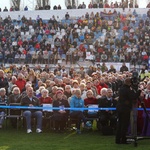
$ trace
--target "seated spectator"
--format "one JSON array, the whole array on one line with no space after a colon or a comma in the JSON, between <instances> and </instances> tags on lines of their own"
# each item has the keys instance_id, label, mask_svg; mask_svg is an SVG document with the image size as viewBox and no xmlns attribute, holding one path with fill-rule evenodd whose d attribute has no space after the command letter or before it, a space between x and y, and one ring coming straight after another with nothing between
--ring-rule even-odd
<instances>
[{"instance_id":1,"label":"seated spectator","mask_svg":"<svg viewBox=\"0 0 150 150\"><path fill-rule=\"evenodd\" d=\"M99 107L102 108L100 107L104 108L107 107L105 108L109 107L107 108L111 107L111 101L107 99L107 94L108 96L107 89L106 88L102 88L101 92L101 96L98 100ZM100 120L99 120L103 128L104 127L109 125L109 120L111 115L111 111L103 110L99 112L99 116Z\"/></svg>"},{"instance_id":2,"label":"seated spectator","mask_svg":"<svg viewBox=\"0 0 150 150\"><path fill-rule=\"evenodd\" d=\"M58 132L63 132L66 126L66 123L68 119L68 114L70 113L66 110L64 109L70 106L69 105L69 104L67 100L63 99L63 92L61 91L57 91L56 96L56 100L53 101L53 107L57 107L61 108L57 110L53 110L53 117L52 117L55 122L55 131Z\"/></svg>"},{"instance_id":3,"label":"seated spectator","mask_svg":"<svg viewBox=\"0 0 150 150\"><path fill-rule=\"evenodd\" d=\"M42 112L40 110L26 109L28 110L23 110L23 115L26 119L27 131L27 133L31 133L32 132L31 125L31 120L32 118L31 119L32 115L34 117L36 117L37 121L36 131L37 133L41 133L42 132L41 128L42 130ZM27 95L21 99L21 105L24 106L32 107L35 106L37 107L41 105L40 104L39 99L34 96L33 95L34 92L32 87L29 87L26 89Z\"/></svg>"},{"instance_id":4,"label":"seated spectator","mask_svg":"<svg viewBox=\"0 0 150 150\"><path fill-rule=\"evenodd\" d=\"M26 81L25 82L24 77L22 73L19 73L17 79L17 80L15 84L19 87L20 91L21 93L24 87L25 87Z\"/></svg>"},{"instance_id":5,"label":"seated spectator","mask_svg":"<svg viewBox=\"0 0 150 150\"><path fill-rule=\"evenodd\" d=\"M81 97L83 100L87 97L86 94L86 84L84 83L80 83L79 87L81 91Z\"/></svg>"},{"instance_id":6,"label":"seated spectator","mask_svg":"<svg viewBox=\"0 0 150 150\"><path fill-rule=\"evenodd\" d=\"M12 90L12 93L9 97L8 104L15 103L20 103L20 89L18 87L14 87ZM12 127L15 128L17 127L17 118L10 118L11 120L10 119ZM11 111L15 116L15 114L18 115L18 112L21 110L17 109L19 110L14 109L16 110L11 110Z\"/></svg>"},{"instance_id":7,"label":"seated spectator","mask_svg":"<svg viewBox=\"0 0 150 150\"><path fill-rule=\"evenodd\" d=\"M6 76L5 78L5 74L4 71L0 69L0 88L5 88L7 93L8 85L8 80Z\"/></svg>"},{"instance_id":8,"label":"seated spectator","mask_svg":"<svg viewBox=\"0 0 150 150\"><path fill-rule=\"evenodd\" d=\"M18 85L15 84L17 80L16 76L12 76L10 81L9 81L8 94L11 94L12 92L13 87Z\"/></svg>"},{"instance_id":9,"label":"seated spectator","mask_svg":"<svg viewBox=\"0 0 150 150\"><path fill-rule=\"evenodd\" d=\"M84 105L87 106L90 104L98 104L98 102L96 98L95 99L94 94L92 90L88 90L86 93L87 98L84 99Z\"/></svg>"},{"instance_id":10,"label":"seated spectator","mask_svg":"<svg viewBox=\"0 0 150 150\"><path fill-rule=\"evenodd\" d=\"M67 99L71 97L72 95L71 90L71 86L70 85L66 85L65 87L64 94L67 98Z\"/></svg>"},{"instance_id":11,"label":"seated spectator","mask_svg":"<svg viewBox=\"0 0 150 150\"><path fill-rule=\"evenodd\" d=\"M20 89L17 87L15 87L12 89L12 93L9 97L9 99L8 104L13 103L20 103L20 98L19 100L20 94Z\"/></svg>"},{"instance_id":12,"label":"seated spectator","mask_svg":"<svg viewBox=\"0 0 150 150\"><path fill-rule=\"evenodd\" d=\"M39 98L40 102L40 105L45 104L51 104L52 103L52 99L49 95L49 93L47 89L42 89L41 92L41 97Z\"/></svg>"},{"instance_id":13,"label":"seated spectator","mask_svg":"<svg viewBox=\"0 0 150 150\"><path fill-rule=\"evenodd\" d=\"M5 88L0 88L0 103L3 104L7 105L8 101L8 97L7 97ZM0 120L0 129L1 129L3 125L4 119L5 113L6 115L5 109L0 109L0 117L1 115Z\"/></svg>"},{"instance_id":14,"label":"seated spectator","mask_svg":"<svg viewBox=\"0 0 150 150\"><path fill-rule=\"evenodd\" d=\"M87 127L91 127L91 124L90 126L85 122L87 122L85 116L84 116L82 108L84 108L84 101L85 100L81 99L81 90L75 90L74 95L71 97L70 102L70 107L73 108L81 108L81 110L70 110L70 117L74 119L77 119L77 125L76 123L77 132L76 130L77 134L81 134L80 126L81 126L82 121L84 122L84 126Z\"/></svg>"}]
</instances>

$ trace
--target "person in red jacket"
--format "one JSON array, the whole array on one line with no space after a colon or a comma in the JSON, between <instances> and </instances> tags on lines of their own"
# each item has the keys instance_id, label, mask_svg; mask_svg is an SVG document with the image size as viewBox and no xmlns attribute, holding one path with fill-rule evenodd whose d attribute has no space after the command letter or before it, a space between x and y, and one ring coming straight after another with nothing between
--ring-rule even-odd
<instances>
[{"instance_id":1,"label":"person in red jacket","mask_svg":"<svg viewBox=\"0 0 150 150\"><path fill-rule=\"evenodd\" d=\"M49 95L49 91L47 89L43 89L41 92L42 96L39 98L40 102L40 105L45 104L52 104L52 99Z\"/></svg>"},{"instance_id":2,"label":"person in red jacket","mask_svg":"<svg viewBox=\"0 0 150 150\"><path fill-rule=\"evenodd\" d=\"M97 104L98 102L96 98L94 97L93 92L92 90L88 90L86 93L87 98L85 99L84 100L84 105L87 106L90 104Z\"/></svg>"},{"instance_id":3,"label":"person in red jacket","mask_svg":"<svg viewBox=\"0 0 150 150\"><path fill-rule=\"evenodd\" d=\"M48 90L44 88L44 90L43 88L41 92L42 96L39 98L40 104L41 106L42 104L44 108L44 104L52 104L52 99L49 95L49 91ZM47 109L44 110L43 108L43 117L44 115L43 119L43 123L42 121L43 125L42 123L44 129L45 127L47 129L49 126L49 118L48 120L49 116L53 115L52 114L52 111Z\"/></svg>"},{"instance_id":4,"label":"person in red jacket","mask_svg":"<svg viewBox=\"0 0 150 150\"><path fill-rule=\"evenodd\" d=\"M23 74L21 73L19 73L18 76L17 80L15 84L19 87L20 91L21 91L21 93L24 88L26 84L26 82L23 78Z\"/></svg>"},{"instance_id":5,"label":"person in red jacket","mask_svg":"<svg viewBox=\"0 0 150 150\"><path fill-rule=\"evenodd\" d=\"M103 88L108 88L108 86L105 82L105 80L106 79L102 78L100 80L100 86Z\"/></svg>"},{"instance_id":6,"label":"person in red jacket","mask_svg":"<svg viewBox=\"0 0 150 150\"><path fill-rule=\"evenodd\" d=\"M100 95L101 90L102 88L99 83L99 80L97 79L96 78L93 82L95 87L96 87L98 94Z\"/></svg>"}]
</instances>

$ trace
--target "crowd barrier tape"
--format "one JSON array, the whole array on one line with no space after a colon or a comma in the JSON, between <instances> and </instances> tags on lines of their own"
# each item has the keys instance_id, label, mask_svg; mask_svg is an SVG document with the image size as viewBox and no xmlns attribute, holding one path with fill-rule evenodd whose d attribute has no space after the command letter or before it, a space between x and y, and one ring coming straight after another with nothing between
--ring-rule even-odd
<instances>
[{"instance_id":1,"label":"crowd barrier tape","mask_svg":"<svg viewBox=\"0 0 150 150\"><path fill-rule=\"evenodd\" d=\"M28 109L43 110L59 110L63 108L57 107L38 107L32 106L34 107L28 106L6 106L0 105L0 108L5 109ZM91 110L95 111L102 110L110 111L114 111L117 109L115 108L101 108L103 107L97 108L76 108L64 107L63 110L81 110L79 111L83 110L81 111L87 110ZM135 108L136 110L140 110L140 111L145 109L141 108ZM146 108L146 110L150 111L150 108Z\"/></svg>"}]
</instances>

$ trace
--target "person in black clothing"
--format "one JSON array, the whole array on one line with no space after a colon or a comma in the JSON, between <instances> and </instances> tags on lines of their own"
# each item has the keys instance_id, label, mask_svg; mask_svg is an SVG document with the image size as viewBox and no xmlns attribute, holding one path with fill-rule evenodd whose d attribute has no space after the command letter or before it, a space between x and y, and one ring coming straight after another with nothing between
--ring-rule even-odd
<instances>
[{"instance_id":1,"label":"person in black clothing","mask_svg":"<svg viewBox=\"0 0 150 150\"><path fill-rule=\"evenodd\" d=\"M57 10L58 9L56 5L53 7L53 10Z\"/></svg>"},{"instance_id":2,"label":"person in black clothing","mask_svg":"<svg viewBox=\"0 0 150 150\"><path fill-rule=\"evenodd\" d=\"M139 96L140 95L139 93L141 92L138 92L132 89L131 86L131 78L127 77L129 78L126 78L122 87L120 88L119 93L119 98L118 103L116 108L118 117L117 120L117 125L116 138L115 140L116 144L127 144L126 137L126 135L128 128L130 120L130 113L132 108L133 102L135 102Z\"/></svg>"},{"instance_id":3,"label":"person in black clothing","mask_svg":"<svg viewBox=\"0 0 150 150\"><path fill-rule=\"evenodd\" d=\"M116 107L117 103L116 99L113 97L113 93L112 89L108 88L109 89L103 88L102 87L101 92L102 97L98 99L98 103L100 108L105 108ZM102 126L103 127L110 126L115 129L116 127L116 113L115 111L113 112L109 110L103 110L99 112L100 123Z\"/></svg>"},{"instance_id":4,"label":"person in black clothing","mask_svg":"<svg viewBox=\"0 0 150 150\"><path fill-rule=\"evenodd\" d=\"M66 21L67 20L68 20L70 16L68 12L65 14Z\"/></svg>"},{"instance_id":5,"label":"person in black clothing","mask_svg":"<svg viewBox=\"0 0 150 150\"><path fill-rule=\"evenodd\" d=\"M128 68L124 62L120 68L120 72L128 71Z\"/></svg>"},{"instance_id":6,"label":"person in black clothing","mask_svg":"<svg viewBox=\"0 0 150 150\"><path fill-rule=\"evenodd\" d=\"M8 11L7 7L5 7L3 11L5 12Z\"/></svg>"},{"instance_id":7,"label":"person in black clothing","mask_svg":"<svg viewBox=\"0 0 150 150\"><path fill-rule=\"evenodd\" d=\"M6 90L6 94L9 86L8 84L8 80L5 76L4 78L4 71L2 70L0 70L0 88L5 88Z\"/></svg>"},{"instance_id":8,"label":"person in black clothing","mask_svg":"<svg viewBox=\"0 0 150 150\"><path fill-rule=\"evenodd\" d=\"M25 117L26 121L27 129L27 133L31 133L32 132L31 127L31 120L32 116L36 118L37 120L36 124L37 122L36 129L37 127L36 131L37 133L41 133L42 132L41 127L42 129L42 112L41 110L31 109L25 109L27 110L23 110L23 116ZM40 106L40 102L38 98L34 96L34 92L32 87L30 85L26 90L26 94L27 92L26 96L24 96L21 100L21 104L22 106L33 107L33 106L38 107Z\"/></svg>"},{"instance_id":9,"label":"person in black clothing","mask_svg":"<svg viewBox=\"0 0 150 150\"><path fill-rule=\"evenodd\" d=\"M61 109L57 110L53 110L53 114L52 118L55 122L55 131L58 132L63 132L65 128L68 117L69 111L68 111L63 108L68 107L69 107L69 104L67 100L63 99L63 92L61 91L57 91L56 96L57 100L54 100L53 103L53 107L58 107Z\"/></svg>"}]
</instances>

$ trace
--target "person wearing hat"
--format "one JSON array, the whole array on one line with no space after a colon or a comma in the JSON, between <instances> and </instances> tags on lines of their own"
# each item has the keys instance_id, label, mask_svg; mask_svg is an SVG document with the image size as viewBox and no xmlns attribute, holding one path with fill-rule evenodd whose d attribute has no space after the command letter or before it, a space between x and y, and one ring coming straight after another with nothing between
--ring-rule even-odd
<instances>
[{"instance_id":1,"label":"person wearing hat","mask_svg":"<svg viewBox=\"0 0 150 150\"><path fill-rule=\"evenodd\" d=\"M63 132L65 128L68 117L69 111L64 109L70 107L68 101L65 99L63 99L63 91L59 90L56 92L56 100L53 101L53 107L56 107L60 109L53 110L53 114L52 118L54 122L55 120L55 131L58 132Z\"/></svg>"},{"instance_id":2,"label":"person wearing hat","mask_svg":"<svg viewBox=\"0 0 150 150\"><path fill-rule=\"evenodd\" d=\"M118 119L117 124L116 138L115 140L116 144L127 144L126 134L127 132L130 120L130 115L132 108L133 104L137 99L140 95L139 92L136 91L131 88L131 77L130 79L129 77L125 79L124 82L123 86L120 88L119 93L119 98L116 108L118 116L117 121Z\"/></svg>"}]
</instances>

